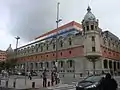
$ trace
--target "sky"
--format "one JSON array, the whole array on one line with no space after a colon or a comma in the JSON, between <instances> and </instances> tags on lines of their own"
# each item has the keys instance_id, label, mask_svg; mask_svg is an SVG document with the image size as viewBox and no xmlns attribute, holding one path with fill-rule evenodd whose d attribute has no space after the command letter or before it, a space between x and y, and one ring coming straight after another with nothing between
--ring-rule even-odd
<instances>
[{"instance_id":1,"label":"sky","mask_svg":"<svg viewBox=\"0 0 120 90\"><path fill-rule=\"evenodd\" d=\"M97 17L95 18L99 19L99 27L103 29L103 31L108 30L119 37L120 37L120 26L119 28L120 22L119 23L120 19L120 0L0 0L0 50L5 50L8 48L9 44L12 44L12 48L15 48L16 42L15 36L19 36L20 38L18 46L18 47L27 43L33 40L37 37L48 31L52 30L56 28L56 10L57 2L60 2L60 17L62 20L59 25L60 26L70 22L71 21L75 21L81 23L82 20L87 11L86 10L89 4L93 12L92 13Z\"/></svg>"}]
</instances>

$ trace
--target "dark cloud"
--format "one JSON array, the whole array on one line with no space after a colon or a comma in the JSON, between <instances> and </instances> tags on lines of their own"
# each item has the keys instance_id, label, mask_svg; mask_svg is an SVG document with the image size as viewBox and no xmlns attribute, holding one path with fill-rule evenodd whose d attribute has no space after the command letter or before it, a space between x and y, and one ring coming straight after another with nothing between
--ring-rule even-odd
<instances>
[{"instance_id":1,"label":"dark cloud","mask_svg":"<svg viewBox=\"0 0 120 90\"><path fill-rule=\"evenodd\" d=\"M56 12L56 1L52 0L23 0L25 1L21 0L16 0L16 2L11 2L9 6L10 6L10 19L11 17L10 24L10 32L14 35L18 35L25 39L25 40L29 40L33 39L38 36L45 32L50 30L54 28L55 28Z\"/></svg>"}]
</instances>

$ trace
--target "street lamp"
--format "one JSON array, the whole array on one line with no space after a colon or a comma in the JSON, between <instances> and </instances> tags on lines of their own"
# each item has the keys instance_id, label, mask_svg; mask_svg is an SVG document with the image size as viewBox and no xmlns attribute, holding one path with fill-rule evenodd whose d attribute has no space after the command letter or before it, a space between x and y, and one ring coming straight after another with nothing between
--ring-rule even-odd
<instances>
[{"instance_id":1,"label":"street lamp","mask_svg":"<svg viewBox=\"0 0 120 90\"><path fill-rule=\"evenodd\" d=\"M56 60L55 64L56 70L57 72L58 62L57 63L58 56L58 26L60 21L62 21L62 19L59 19L59 7L60 3L58 1L57 6L57 18L56 22L57 26L56 39Z\"/></svg>"},{"instance_id":2,"label":"street lamp","mask_svg":"<svg viewBox=\"0 0 120 90\"><path fill-rule=\"evenodd\" d=\"M17 36L15 37L16 41L16 45L15 56L16 61L17 59L17 53L18 41L20 38L21 37ZM15 65L14 69L16 70L17 69ZM16 77L14 83L16 83L16 79L17 79Z\"/></svg>"},{"instance_id":3,"label":"street lamp","mask_svg":"<svg viewBox=\"0 0 120 90\"><path fill-rule=\"evenodd\" d=\"M18 41L20 38L21 37L17 36L15 37L16 41L16 45L15 56L16 61L17 59L17 53Z\"/></svg>"}]
</instances>

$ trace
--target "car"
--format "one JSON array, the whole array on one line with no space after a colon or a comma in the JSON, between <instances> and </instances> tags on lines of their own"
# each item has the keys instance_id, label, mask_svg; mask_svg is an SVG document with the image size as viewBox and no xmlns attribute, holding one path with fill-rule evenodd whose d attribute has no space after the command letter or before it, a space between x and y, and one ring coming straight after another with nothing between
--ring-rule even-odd
<instances>
[{"instance_id":1,"label":"car","mask_svg":"<svg viewBox=\"0 0 120 90\"><path fill-rule=\"evenodd\" d=\"M100 81L106 76L104 75L92 75L94 76L90 76L81 81L76 84L76 90L98 90L98 85L99 87Z\"/></svg>"},{"instance_id":2,"label":"car","mask_svg":"<svg viewBox=\"0 0 120 90\"><path fill-rule=\"evenodd\" d=\"M36 72L32 72L31 75L34 76L38 76Z\"/></svg>"},{"instance_id":3,"label":"car","mask_svg":"<svg viewBox=\"0 0 120 90\"><path fill-rule=\"evenodd\" d=\"M19 75L23 74L20 72L15 73L18 75Z\"/></svg>"}]
</instances>

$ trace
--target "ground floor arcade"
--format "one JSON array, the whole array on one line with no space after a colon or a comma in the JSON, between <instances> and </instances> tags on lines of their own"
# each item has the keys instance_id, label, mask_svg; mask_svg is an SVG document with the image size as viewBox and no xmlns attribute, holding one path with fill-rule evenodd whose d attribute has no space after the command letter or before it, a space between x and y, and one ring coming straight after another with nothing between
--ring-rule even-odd
<instances>
[{"instance_id":1,"label":"ground floor arcade","mask_svg":"<svg viewBox=\"0 0 120 90\"><path fill-rule=\"evenodd\" d=\"M92 74L93 68L93 63L88 60L84 57L80 57L82 58L75 58L63 59L57 60L58 64L57 67L59 72L64 73L77 73L81 74L79 73L85 74L89 72L91 72ZM29 62L31 61L27 62L20 62L16 65L16 69L20 71L26 71L24 70L29 71L42 72L44 68L46 68L48 72L52 70L55 65L55 61L53 60L49 61L37 61L31 62L33 61ZM120 72L120 61L116 60L106 59L108 58L103 58L101 59L96 61L95 66L96 73L101 73L103 71L107 72L109 71L113 71L113 73L117 73Z\"/></svg>"}]
</instances>

